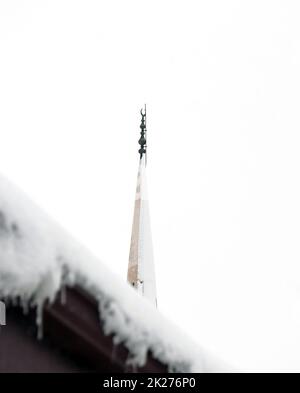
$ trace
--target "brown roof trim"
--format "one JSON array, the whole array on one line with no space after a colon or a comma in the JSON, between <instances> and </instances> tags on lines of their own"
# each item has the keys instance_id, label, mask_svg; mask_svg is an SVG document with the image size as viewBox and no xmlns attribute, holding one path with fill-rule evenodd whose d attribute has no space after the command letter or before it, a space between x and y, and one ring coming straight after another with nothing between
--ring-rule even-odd
<instances>
[{"instance_id":1,"label":"brown roof trim","mask_svg":"<svg viewBox=\"0 0 300 393\"><path fill-rule=\"evenodd\" d=\"M0 372L75 372L126 373L135 372L158 373L167 372L167 367L158 361L149 353L145 367L134 369L126 365L126 361L129 355L127 348L122 344L114 345L112 336L106 336L101 326L98 304L94 298L77 286L76 288L66 288L66 301L62 303L59 295L54 303L45 305L43 312L43 339L38 341L35 321L36 313L31 309L28 315L24 315L20 306L7 306L7 325L1 328L0 335Z\"/></svg>"},{"instance_id":2,"label":"brown roof trim","mask_svg":"<svg viewBox=\"0 0 300 393\"><path fill-rule=\"evenodd\" d=\"M101 327L98 305L94 298L85 291L78 287L76 288L66 288L66 301L64 305L58 297L54 304L45 306L44 311L44 334L54 342L61 348L84 361L89 363L93 370L103 372L167 372L167 367L156 360L149 354L147 361L144 367L135 370L125 365L129 354L128 350L122 345L114 345L112 336L106 336Z\"/></svg>"}]
</instances>

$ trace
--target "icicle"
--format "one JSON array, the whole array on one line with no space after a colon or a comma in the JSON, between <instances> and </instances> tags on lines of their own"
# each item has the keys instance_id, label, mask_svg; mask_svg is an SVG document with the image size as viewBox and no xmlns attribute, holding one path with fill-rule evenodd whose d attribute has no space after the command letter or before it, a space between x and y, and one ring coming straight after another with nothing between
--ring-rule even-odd
<instances>
[{"instance_id":1,"label":"icicle","mask_svg":"<svg viewBox=\"0 0 300 393\"><path fill-rule=\"evenodd\" d=\"M42 340L43 338L43 303L39 303L37 306L36 316L37 332L37 338L38 340Z\"/></svg>"},{"instance_id":2,"label":"icicle","mask_svg":"<svg viewBox=\"0 0 300 393\"><path fill-rule=\"evenodd\" d=\"M21 300L21 305L23 312L24 315L27 315L29 311L29 303L27 297L22 297Z\"/></svg>"},{"instance_id":3,"label":"icicle","mask_svg":"<svg viewBox=\"0 0 300 393\"><path fill-rule=\"evenodd\" d=\"M0 301L0 326L2 325L6 325L6 306L4 302Z\"/></svg>"},{"instance_id":4,"label":"icicle","mask_svg":"<svg viewBox=\"0 0 300 393\"><path fill-rule=\"evenodd\" d=\"M65 305L67 300L66 297L66 286L64 285L62 285L60 293L60 301L62 305Z\"/></svg>"}]
</instances>

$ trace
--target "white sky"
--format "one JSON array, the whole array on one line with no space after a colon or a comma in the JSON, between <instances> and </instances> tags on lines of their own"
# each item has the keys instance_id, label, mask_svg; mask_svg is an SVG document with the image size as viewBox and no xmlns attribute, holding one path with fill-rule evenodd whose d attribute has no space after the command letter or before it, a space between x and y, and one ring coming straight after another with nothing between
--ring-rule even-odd
<instances>
[{"instance_id":1,"label":"white sky","mask_svg":"<svg viewBox=\"0 0 300 393\"><path fill-rule=\"evenodd\" d=\"M203 345L237 367L254 370L300 370L300 188L299 181L300 159L300 71L300 2L287 0L215 1L155 1L94 1L56 0L18 1L0 0L0 170L23 189L125 280L126 276L138 160L139 109L146 102L148 106L148 179L157 279L159 309Z\"/></svg>"}]
</instances>

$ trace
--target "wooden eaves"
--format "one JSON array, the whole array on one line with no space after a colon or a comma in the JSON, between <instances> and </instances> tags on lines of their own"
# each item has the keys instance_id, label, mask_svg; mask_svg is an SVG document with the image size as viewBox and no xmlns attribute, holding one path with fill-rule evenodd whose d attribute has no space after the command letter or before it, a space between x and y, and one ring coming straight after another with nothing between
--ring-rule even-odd
<instances>
[{"instance_id":1,"label":"wooden eaves","mask_svg":"<svg viewBox=\"0 0 300 393\"><path fill-rule=\"evenodd\" d=\"M59 295L54 303L45 305L43 311L43 340L37 340L36 313L32 308L26 316L20 306L7 306L6 326L2 326L0 332L0 372L93 372L104 373L108 372L117 373L144 372L158 373L167 372L167 366L159 362L149 353L146 364L141 368L134 369L125 365L129 354L127 348L123 345L114 345L112 336L106 336L102 331L98 307L96 300L81 288L66 288L66 301L62 303Z\"/></svg>"}]
</instances>

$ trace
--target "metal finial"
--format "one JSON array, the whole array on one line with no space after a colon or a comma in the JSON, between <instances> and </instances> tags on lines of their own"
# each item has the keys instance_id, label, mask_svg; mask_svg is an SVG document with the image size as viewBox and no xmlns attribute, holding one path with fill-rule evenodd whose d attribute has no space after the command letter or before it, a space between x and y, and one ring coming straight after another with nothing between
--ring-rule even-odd
<instances>
[{"instance_id":1,"label":"metal finial","mask_svg":"<svg viewBox=\"0 0 300 393\"><path fill-rule=\"evenodd\" d=\"M140 113L142 117L140 127L141 131L141 135L139 140L138 142L140 146L140 148L138 151L140 155L140 159L142 159L144 153L145 155L146 153L147 142L146 139L146 131L147 133L146 126L146 106L145 104L144 111L143 113L143 107L140 111Z\"/></svg>"}]
</instances>

